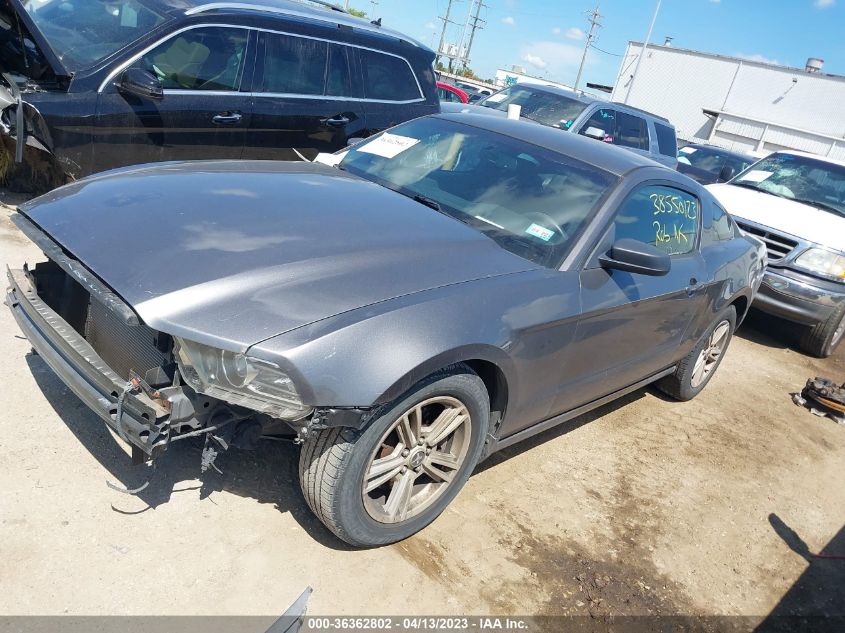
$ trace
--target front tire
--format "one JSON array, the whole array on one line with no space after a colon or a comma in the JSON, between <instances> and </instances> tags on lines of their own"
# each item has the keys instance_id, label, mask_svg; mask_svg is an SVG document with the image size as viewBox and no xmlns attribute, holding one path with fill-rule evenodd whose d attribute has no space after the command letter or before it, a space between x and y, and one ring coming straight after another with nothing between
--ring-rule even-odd
<instances>
[{"instance_id":1,"label":"front tire","mask_svg":"<svg viewBox=\"0 0 845 633\"><path fill-rule=\"evenodd\" d=\"M483 382L468 366L458 364L428 377L383 411L361 432L346 427L321 430L303 444L299 462L300 481L304 497L313 512L339 538L354 546L369 547L392 543L408 537L431 523L460 491L480 458L489 424L489 397Z\"/></svg>"},{"instance_id":2,"label":"front tire","mask_svg":"<svg viewBox=\"0 0 845 633\"><path fill-rule=\"evenodd\" d=\"M806 330L800 341L800 346L804 351L817 357L824 358L828 357L833 353L845 336L845 303L829 316L825 321L818 323Z\"/></svg>"},{"instance_id":3,"label":"front tire","mask_svg":"<svg viewBox=\"0 0 845 633\"><path fill-rule=\"evenodd\" d=\"M700 393L715 373L730 343L736 324L736 309L730 306L720 313L693 349L679 364L674 373L658 381L655 385L662 392L679 401L688 401Z\"/></svg>"}]
</instances>

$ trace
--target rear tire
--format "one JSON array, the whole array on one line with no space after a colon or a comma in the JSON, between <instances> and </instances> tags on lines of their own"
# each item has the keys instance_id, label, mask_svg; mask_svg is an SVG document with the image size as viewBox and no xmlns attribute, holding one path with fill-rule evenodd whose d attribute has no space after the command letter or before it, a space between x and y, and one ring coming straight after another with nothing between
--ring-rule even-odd
<instances>
[{"instance_id":1,"label":"rear tire","mask_svg":"<svg viewBox=\"0 0 845 633\"><path fill-rule=\"evenodd\" d=\"M694 348L679 364L674 373L656 382L655 386L665 394L679 401L689 401L701 392L715 373L730 343L736 324L736 311L734 306L730 306L719 314Z\"/></svg>"},{"instance_id":2,"label":"rear tire","mask_svg":"<svg viewBox=\"0 0 845 633\"><path fill-rule=\"evenodd\" d=\"M825 320L807 329L801 339L800 346L802 350L816 357L825 358L830 356L836 349L845 336L845 303Z\"/></svg>"},{"instance_id":3,"label":"rear tire","mask_svg":"<svg viewBox=\"0 0 845 633\"><path fill-rule=\"evenodd\" d=\"M487 433L489 418L489 397L483 382L469 367L459 363L425 379L392 404L386 406L363 431L346 428L330 428L318 432L303 444L299 462L300 484L307 504L319 519L340 539L354 546L369 547L392 543L408 537L431 523L459 492L479 460Z\"/></svg>"}]
</instances>

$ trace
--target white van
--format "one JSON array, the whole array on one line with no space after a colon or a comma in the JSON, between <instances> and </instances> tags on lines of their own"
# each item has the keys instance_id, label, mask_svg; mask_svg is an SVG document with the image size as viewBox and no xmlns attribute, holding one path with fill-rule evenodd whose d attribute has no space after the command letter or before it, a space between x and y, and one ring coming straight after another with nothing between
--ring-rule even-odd
<instances>
[{"instance_id":1,"label":"white van","mask_svg":"<svg viewBox=\"0 0 845 633\"><path fill-rule=\"evenodd\" d=\"M794 151L780 151L760 160L727 183L706 186L733 217L742 230L763 240L768 250L768 265L761 288L754 302L754 307L782 318L808 326L801 342L802 349L815 356L826 357L833 353L845 334L845 162Z\"/></svg>"}]
</instances>

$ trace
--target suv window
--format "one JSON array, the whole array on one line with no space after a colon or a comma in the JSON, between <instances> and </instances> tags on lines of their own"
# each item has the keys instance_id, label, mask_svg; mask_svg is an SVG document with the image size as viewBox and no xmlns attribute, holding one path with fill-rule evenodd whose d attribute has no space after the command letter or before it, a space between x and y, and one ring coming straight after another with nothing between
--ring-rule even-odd
<instances>
[{"instance_id":1,"label":"suv window","mask_svg":"<svg viewBox=\"0 0 845 633\"><path fill-rule=\"evenodd\" d=\"M329 47L329 55L326 88L326 94L332 96L353 96L352 77L348 52L348 47L332 43Z\"/></svg>"},{"instance_id":2,"label":"suv window","mask_svg":"<svg viewBox=\"0 0 845 633\"><path fill-rule=\"evenodd\" d=\"M593 113L588 120L584 123L578 133L586 136L586 131L591 127L601 129L604 133L604 142L615 143L616 123L616 111L608 108L600 108Z\"/></svg>"},{"instance_id":3,"label":"suv window","mask_svg":"<svg viewBox=\"0 0 845 633\"><path fill-rule=\"evenodd\" d=\"M655 121L654 124L658 145L658 150L660 154L675 157L677 153L677 142L675 129L670 126L659 123Z\"/></svg>"},{"instance_id":4,"label":"suv window","mask_svg":"<svg viewBox=\"0 0 845 633\"><path fill-rule=\"evenodd\" d=\"M307 95L323 95L326 82L326 73L328 54L328 44L322 41L279 34L264 33L264 65L263 76L259 86L260 92Z\"/></svg>"},{"instance_id":5,"label":"suv window","mask_svg":"<svg viewBox=\"0 0 845 633\"><path fill-rule=\"evenodd\" d=\"M616 132L614 136L614 143L626 147L644 150L649 150L649 137L646 122L643 118L629 113L620 111L616 117Z\"/></svg>"},{"instance_id":6,"label":"suv window","mask_svg":"<svg viewBox=\"0 0 845 633\"><path fill-rule=\"evenodd\" d=\"M360 52L364 78L364 84L365 98L392 101L408 101L422 98L417 82L407 62L401 58L363 49Z\"/></svg>"},{"instance_id":7,"label":"suv window","mask_svg":"<svg viewBox=\"0 0 845 633\"><path fill-rule=\"evenodd\" d=\"M623 238L635 239L655 246L671 255L679 255L691 252L694 248L698 232L700 203L696 197L684 191L670 187L655 185L644 185L633 192L621 206L614 220L614 241Z\"/></svg>"},{"instance_id":8,"label":"suv window","mask_svg":"<svg viewBox=\"0 0 845 633\"><path fill-rule=\"evenodd\" d=\"M163 89L238 91L243 71L249 34L247 30L238 28L205 27L185 31L161 44L144 55L136 64L154 74L162 83Z\"/></svg>"}]
</instances>

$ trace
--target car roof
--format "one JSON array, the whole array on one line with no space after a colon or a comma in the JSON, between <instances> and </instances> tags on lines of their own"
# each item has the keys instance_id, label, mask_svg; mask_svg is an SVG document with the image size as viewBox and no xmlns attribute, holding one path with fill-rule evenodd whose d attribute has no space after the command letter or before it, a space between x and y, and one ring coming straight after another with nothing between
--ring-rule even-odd
<instances>
[{"instance_id":1,"label":"car roof","mask_svg":"<svg viewBox=\"0 0 845 633\"><path fill-rule=\"evenodd\" d=\"M636 112L652 118L674 128L670 121L664 117L636 107L613 101L605 101L588 95L564 88L543 84L528 82L521 82L512 86L526 87L551 94L562 96L579 101L586 104L601 103L618 110Z\"/></svg>"},{"instance_id":2,"label":"car roof","mask_svg":"<svg viewBox=\"0 0 845 633\"><path fill-rule=\"evenodd\" d=\"M572 157L615 175L621 176L634 169L642 167L659 167L666 170L668 179L678 173L650 159L630 151L575 134L563 133L558 129L534 123L530 121L515 120L472 113L441 113L430 116L468 125L524 141L563 155Z\"/></svg>"},{"instance_id":3,"label":"car roof","mask_svg":"<svg viewBox=\"0 0 845 633\"><path fill-rule=\"evenodd\" d=\"M367 19L355 17L336 4L322 0L236 0L232 1L218 0L153 0L161 4L162 8L181 10L186 15L195 15L215 12L236 13L263 13L270 17L282 18L286 17L315 20L353 28L357 30L396 38L419 48L428 50L428 47L408 35L392 29L372 23Z\"/></svg>"},{"instance_id":4,"label":"car roof","mask_svg":"<svg viewBox=\"0 0 845 633\"><path fill-rule=\"evenodd\" d=\"M744 159L750 159L755 163L758 159L758 158L748 153L740 152L733 150L729 150L715 145L696 143L690 143L683 146L684 147L691 147L699 149L712 149L731 156Z\"/></svg>"}]
</instances>

